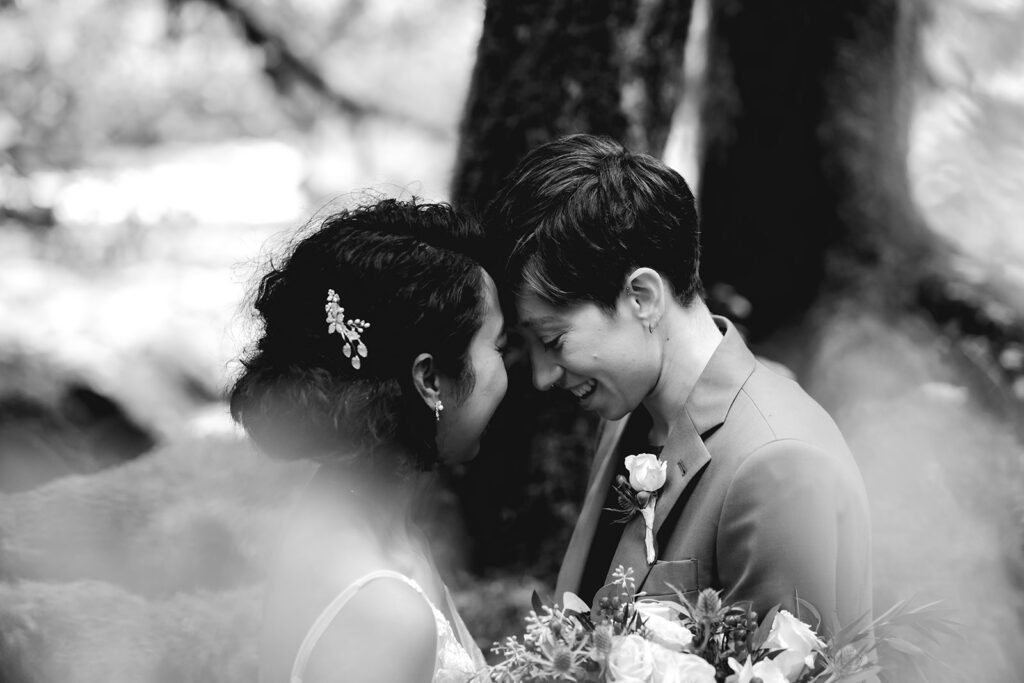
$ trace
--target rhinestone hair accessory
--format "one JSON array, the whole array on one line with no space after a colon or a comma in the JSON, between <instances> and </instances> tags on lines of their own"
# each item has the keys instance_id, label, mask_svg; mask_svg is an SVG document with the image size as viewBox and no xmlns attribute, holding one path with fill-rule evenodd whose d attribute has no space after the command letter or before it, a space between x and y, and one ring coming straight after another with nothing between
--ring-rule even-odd
<instances>
[{"instance_id":1,"label":"rhinestone hair accessory","mask_svg":"<svg viewBox=\"0 0 1024 683\"><path fill-rule=\"evenodd\" d=\"M328 334L338 333L344 340L343 353L350 361L353 369L359 369L361 365L361 358L365 358L368 353L367 347L361 339L361 334L371 326L369 322L359 319L346 319L344 315L345 309L339 305L339 297L333 289L329 289L327 295L327 302L324 308L327 314Z\"/></svg>"}]
</instances>

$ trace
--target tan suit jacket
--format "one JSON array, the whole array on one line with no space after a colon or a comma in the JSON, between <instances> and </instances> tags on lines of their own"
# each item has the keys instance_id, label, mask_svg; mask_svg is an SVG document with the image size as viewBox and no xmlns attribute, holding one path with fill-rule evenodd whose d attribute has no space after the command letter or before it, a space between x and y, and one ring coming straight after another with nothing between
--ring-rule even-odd
<instances>
[{"instance_id":1,"label":"tan suit jacket","mask_svg":"<svg viewBox=\"0 0 1024 683\"><path fill-rule=\"evenodd\" d=\"M624 525L614 523L615 514L604 509L615 501L608 493L625 455L643 448L646 432L631 440L628 433L647 430L650 419L642 408L620 420L602 424L588 491L558 579L558 593L573 591L589 602L601 596L618 564L634 569L638 588L652 596L670 597L674 585L693 598L701 588L719 589L727 602L750 600L760 616L776 603L796 614L795 594L813 604L823 617L822 630L833 633L871 608L870 519L863 481L848 447L830 416L794 382L772 371L756 360L730 322L714 318L725 335L675 421L659 458L669 463L667 480L657 499L654 522L659 554L652 567L645 563L643 519L638 515Z\"/></svg>"}]
</instances>

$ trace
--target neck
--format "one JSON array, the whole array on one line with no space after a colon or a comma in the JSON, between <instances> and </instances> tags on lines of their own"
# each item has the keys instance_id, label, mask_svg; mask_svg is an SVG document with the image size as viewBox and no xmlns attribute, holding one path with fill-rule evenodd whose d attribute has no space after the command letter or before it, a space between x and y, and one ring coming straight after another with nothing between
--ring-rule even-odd
<instances>
[{"instance_id":1,"label":"neck","mask_svg":"<svg viewBox=\"0 0 1024 683\"><path fill-rule=\"evenodd\" d=\"M653 421L650 439L653 443L663 443L668 438L673 424L682 411L693 389L723 337L704 302L699 298L686 307L674 303L668 307L661 323L655 331L661 338L663 350L661 371L655 387L643 402Z\"/></svg>"},{"instance_id":2,"label":"neck","mask_svg":"<svg viewBox=\"0 0 1024 683\"><path fill-rule=\"evenodd\" d=\"M314 485L322 499L334 501L346 510L353 520L360 519L367 523L380 535L387 536L394 534L409 535L416 526L416 520L426 503L425 499L431 490L431 473L418 472L401 475L386 468L356 468L340 463L324 463L314 477Z\"/></svg>"}]
</instances>

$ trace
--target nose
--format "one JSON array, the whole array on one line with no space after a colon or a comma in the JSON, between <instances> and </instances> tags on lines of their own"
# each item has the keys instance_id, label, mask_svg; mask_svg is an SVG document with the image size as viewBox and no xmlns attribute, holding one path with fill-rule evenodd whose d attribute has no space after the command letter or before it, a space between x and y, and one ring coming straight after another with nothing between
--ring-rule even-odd
<instances>
[{"instance_id":1,"label":"nose","mask_svg":"<svg viewBox=\"0 0 1024 683\"><path fill-rule=\"evenodd\" d=\"M533 380L536 388L543 391L550 389L560 380L564 374L563 368L559 365L551 361L548 355L544 349L533 346L530 351Z\"/></svg>"}]
</instances>

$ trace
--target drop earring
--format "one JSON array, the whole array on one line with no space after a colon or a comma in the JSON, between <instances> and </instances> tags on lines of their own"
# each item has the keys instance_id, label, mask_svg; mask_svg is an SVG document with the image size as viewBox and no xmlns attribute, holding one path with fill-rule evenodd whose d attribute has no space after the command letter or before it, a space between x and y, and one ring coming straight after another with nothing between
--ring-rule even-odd
<instances>
[{"instance_id":1,"label":"drop earring","mask_svg":"<svg viewBox=\"0 0 1024 683\"><path fill-rule=\"evenodd\" d=\"M435 421L438 422L440 421L440 414L444 409L444 405L439 399L435 401L434 407L434 411Z\"/></svg>"}]
</instances>

